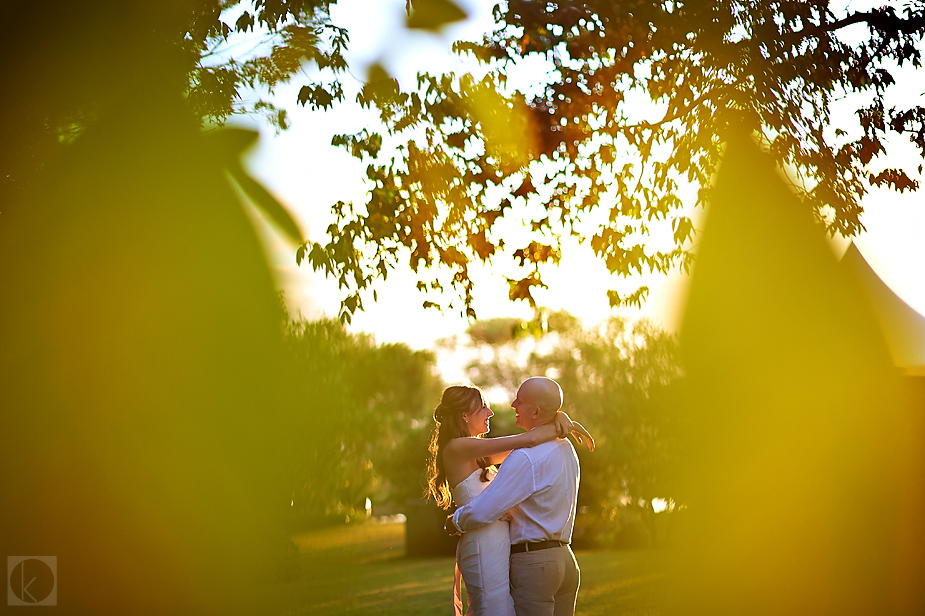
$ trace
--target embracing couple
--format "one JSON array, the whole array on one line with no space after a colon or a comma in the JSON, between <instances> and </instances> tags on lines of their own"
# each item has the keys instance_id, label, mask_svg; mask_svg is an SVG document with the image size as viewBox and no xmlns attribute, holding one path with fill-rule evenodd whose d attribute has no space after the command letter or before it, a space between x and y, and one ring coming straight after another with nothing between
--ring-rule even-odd
<instances>
[{"instance_id":1,"label":"embracing couple","mask_svg":"<svg viewBox=\"0 0 925 616\"><path fill-rule=\"evenodd\" d=\"M445 510L455 503L459 509L445 521L448 534L462 534L457 550L454 595L455 614L461 614L460 575L465 582L470 605L466 616L561 616L574 614L579 584L579 568L569 545L574 525L580 471L577 456L566 436L571 433L593 451L594 443L587 431L559 410L563 400L560 384L546 377L530 377L520 387L512 404L517 426L527 431L522 434L493 438L482 438L489 430L489 419L493 414L479 388L455 385L446 389L434 415L436 424L430 446L429 492ZM492 465L503 463L496 474Z\"/></svg>"}]
</instances>

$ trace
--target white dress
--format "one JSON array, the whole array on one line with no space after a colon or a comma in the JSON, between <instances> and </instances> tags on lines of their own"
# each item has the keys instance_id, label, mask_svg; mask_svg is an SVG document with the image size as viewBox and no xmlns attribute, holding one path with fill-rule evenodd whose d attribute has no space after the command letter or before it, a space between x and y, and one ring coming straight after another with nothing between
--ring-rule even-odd
<instances>
[{"instance_id":1,"label":"white dress","mask_svg":"<svg viewBox=\"0 0 925 616\"><path fill-rule=\"evenodd\" d=\"M461 611L458 577L460 573L465 583L470 604L465 616L515 616L514 607L510 592L509 577L510 538L508 521L498 521L491 524L463 534L457 548L457 580L454 590L455 611L458 615ZM480 479L482 469L478 469L452 489L452 497L457 506L466 505L489 485ZM489 473L489 479L494 479L494 473Z\"/></svg>"}]
</instances>

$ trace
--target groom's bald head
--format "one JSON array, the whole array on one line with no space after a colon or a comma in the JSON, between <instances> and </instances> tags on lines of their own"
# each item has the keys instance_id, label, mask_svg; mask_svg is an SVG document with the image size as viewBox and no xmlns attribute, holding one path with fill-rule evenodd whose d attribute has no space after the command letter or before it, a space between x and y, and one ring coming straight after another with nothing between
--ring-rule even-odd
<instances>
[{"instance_id":1,"label":"groom's bald head","mask_svg":"<svg viewBox=\"0 0 925 616\"><path fill-rule=\"evenodd\" d=\"M521 384L512 406L515 410L516 420L515 424L526 430L551 421L562 405L563 401L562 389L556 381L547 377L530 377Z\"/></svg>"}]
</instances>

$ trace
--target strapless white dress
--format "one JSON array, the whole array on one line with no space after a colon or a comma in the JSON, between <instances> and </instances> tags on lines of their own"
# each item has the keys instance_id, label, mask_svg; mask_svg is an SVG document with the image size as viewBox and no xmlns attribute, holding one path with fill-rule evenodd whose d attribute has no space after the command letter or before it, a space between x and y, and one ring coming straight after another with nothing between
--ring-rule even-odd
<instances>
[{"instance_id":1,"label":"strapless white dress","mask_svg":"<svg viewBox=\"0 0 925 616\"><path fill-rule=\"evenodd\" d=\"M508 521L498 521L462 535L457 550L457 582L454 589L454 604L457 615L461 612L458 578L460 573L466 586L469 605L465 616L515 616L514 607L510 592L509 579L510 538ZM456 506L466 505L490 484L480 481L481 468L471 474L451 491ZM489 478L494 479L494 473L489 473Z\"/></svg>"}]
</instances>

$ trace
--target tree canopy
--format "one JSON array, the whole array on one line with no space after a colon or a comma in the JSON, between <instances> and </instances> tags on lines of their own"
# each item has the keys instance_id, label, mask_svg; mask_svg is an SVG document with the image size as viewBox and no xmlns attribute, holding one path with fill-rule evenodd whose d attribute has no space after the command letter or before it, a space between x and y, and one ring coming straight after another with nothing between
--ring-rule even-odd
<instances>
[{"instance_id":1,"label":"tree canopy","mask_svg":"<svg viewBox=\"0 0 925 616\"><path fill-rule=\"evenodd\" d=\"M347 291L342 319L362 306L364 291L402 262L423 275L418 288L435 292L451 286L469 316L473 316L471 266L507 258L511 299L533 301L533 289L543 286L542 265L559 261L566 236L586 242L615 275L688 269L693 259L695 226L682 195L689 191L699 206L709 201L710 187L729 129L748 130L793 178L793 190L831 234L853 235L863 229L861 199L871 187L885 186L900 191L918 189L920 171L885 165L881 158L890 139L904 136L925 156L925 106L889 106L887 94L902 69L920 67L925 2L894 2L865 11L823 2L761 1L543 2L508 0L495 7L496 28L479 43L456 43L455 50L478 60L479 68L468 74L419 75L415 87L405 88L381 71L372 75L357 100L379 111L386 128L384 135L369 129L334 139L367 165L370 188L365 204L336 204L328 242L306 242L296 257L338 278ZM641 303L647 289L626 295L608 291L612 305ZM522 218L529 237L509 240L505 221ZM542 65L528 86L512 87L512 75ZM667 247L651 241L658 222L672 226Z\"/></svg>"},{"instance_id":2,"label":"tree canopy","mask_svg":"<svg viewBox=\"0 0 925 616\"><path fill-rule=\"evenodd\" d=\"M705 204L729 126L746 126L791 176L800 200L830 232L852 236L862 229L861 200L870 187L917 190L921 171L887 165L883 155L895 137L908 138L919 153L925 153L925 106L892 102L888 92L905 69L920 67L925 1L892 2L870 9L819 1L538 2L510 0L494 7L495 28L479 42L459 42L454 48L478 65L468 74L419 75L415 84L400 84L377 64L370 68L357 102L378 111L385 127L366 126L333 142L368 164L366 203L336 203L327 236L302 244L295 258L337 278L344 290L341 319L348 319L393 267L406 266L419 273L426 306L448 307L439 292L451 289L452 305L473 316L473 266L489 263L508 277L510 298L534 302L533 291L544 286L542 268L559 261L570 236L590 246L611 272L622 275L690 268L696 230L690 206ZM86 128L112 109L169 92L182 97L202 126L220 125L234 114L262 115L279 130L290 124L286 108L276 106L266 94L297 76L301 85L293 103L324 111L343 100L348 33L331 19L332 0L177 0L150 14L146 3L103 0L83 5L51 0L12 3L3 24L0 65L15 96L7 100L0 124L0 212L10 209L10 195ZM465 16L452 0L409 0L406 27L436 30ZM296 239L303 239L275 200L237 169L235 180ZM642 303L646 288L629 293L608 292L612 305Z\"/></svg>"}]
</instances>

